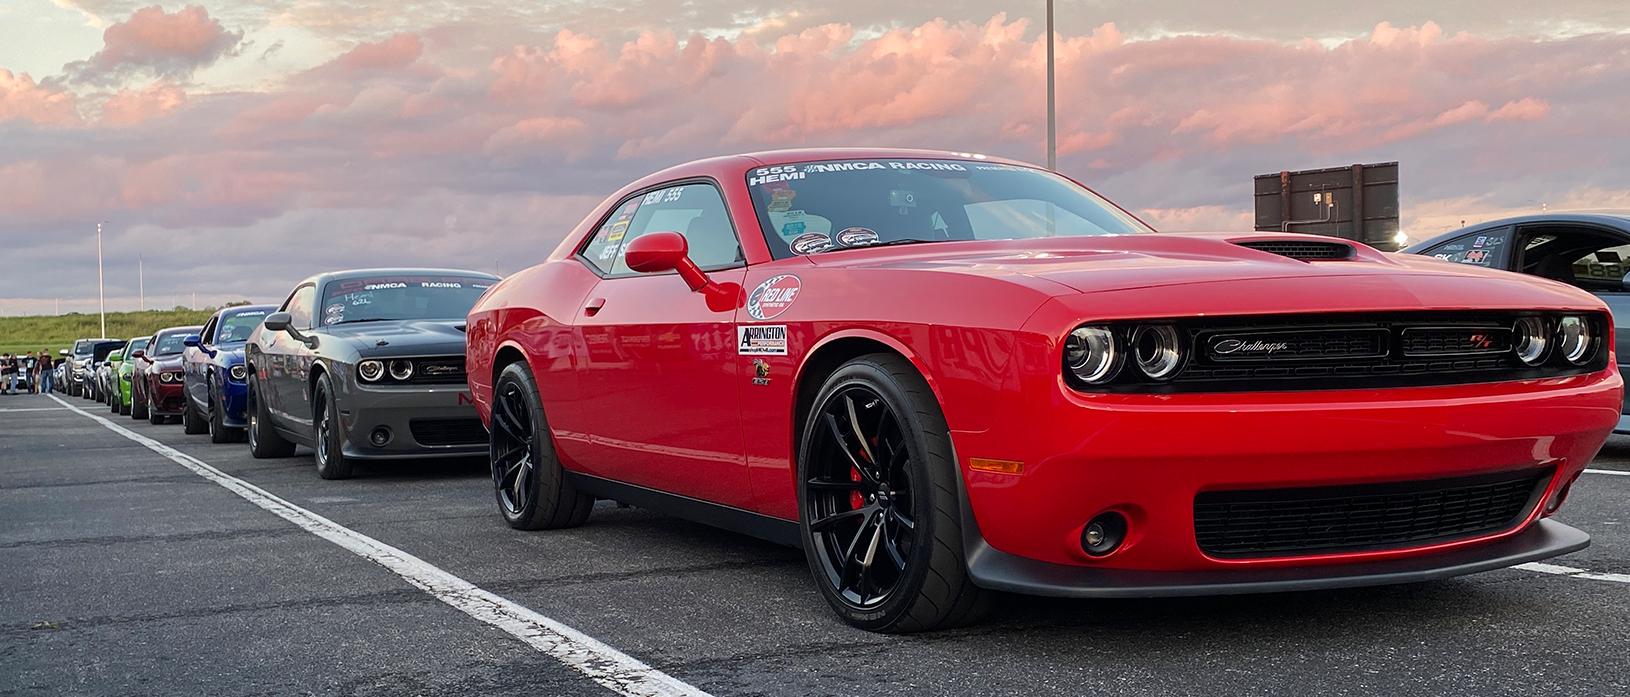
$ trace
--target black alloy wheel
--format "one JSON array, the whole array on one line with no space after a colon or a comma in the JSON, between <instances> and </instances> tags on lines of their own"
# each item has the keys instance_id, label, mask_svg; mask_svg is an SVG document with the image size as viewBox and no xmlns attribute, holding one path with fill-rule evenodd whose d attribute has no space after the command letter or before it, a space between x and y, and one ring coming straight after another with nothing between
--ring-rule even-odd
<instances>
[{"instance_id":1,"label":"black alloy wheel","mask_svg":"<svg viewBox=\"0 0 1630 697\"><path fill-rule=\"evenodd\" d=\"M489 438L489 454L496 496L503 519L514 529L531 530L576 527L586 522L592 510L594 497L578 492L559 464L537 387L530 370L523 361L506 366L495 383Z\"/></svg>"},{"instance_id":2,"label":"black alloy wheel","mask_svg":"<svg viewBox=\"0 0 1630 697\"><path fill-rule=\"evenodd\" d=\"M947 628L975 620L988 605L988 594L968 580L962 542L956 461L950 449L949 430L931 390L909 361L894 354L871 354L845 363L826 380L805 423L798 465L802 535L811 571L826 600L846 622L868 631L909 632Z\"/></svg>"},{"instance_id":3,"label":"black alloy wheel","mask_svg":"<svg viewBox=\"0 0 1630 697\"><path fill-rule=\"evenodd\" d=\"M133 420L144 420L149 418L149 412L145 396L140 387L142 379L140 376L133 376L132 380L131 405L130 415Z\"/></svg>"},{"instance_id":4,"label":"black alloy wheel","mask_svg":"<svg viewBox=\"0 0 1630 697\"><path fill-rule=\"evenodd\" d=\"M224 423L224 401L211 380L209 391L210 412L207 421L209 435L212 443L220 444L239 441L243 433L238 429L227 427Z\"/></svg>"},{"instance_id":5,"label":"black alloy wheel","mask_svg":"<svg viewBox=\"0 0 1630 697\"><path fill-rule=\"evenodd\" d=\"M208 429L208 424L197 412L192 403L192 396L183 382L182 391L182 398L183 412L181 418L184 433L188 435L196 435L205 433Z\"/></svg>"},{"instance_id":6,"label":"black alloy wheel","mask_svg":"<svg viewBox=\"0 0 1630 697\"><path fill-rule=\"evenodd\" d=\"M315 410L313 442L315 446L315 458L318 475L325 480L349 479L353 473L353 461L345 456L343 451L346 440L340 420L340 414L331 381L326 372L318 376L312 395L312 404Z\"/></svg>"},{"instance_id":7,"label":"black alloy wheel","mask_svg":"<svg viewBox=\"0 0 1630 697\"><path fill-rule=\"evenodd\" d=\"M258 380L251 371L249 378L247 394L248 399L247 412L248 422L247 437L252 457L258 459L291 457L295 451L295 445L285 439L275 431L269 415L269 410L261 396L261 389Z\"/></svg>"}]
</instances>

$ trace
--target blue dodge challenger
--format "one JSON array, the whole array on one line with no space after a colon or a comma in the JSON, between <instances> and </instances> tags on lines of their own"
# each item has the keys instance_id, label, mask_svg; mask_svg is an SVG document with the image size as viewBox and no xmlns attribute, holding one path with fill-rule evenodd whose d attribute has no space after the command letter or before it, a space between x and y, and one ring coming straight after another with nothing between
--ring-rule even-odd
<instances>
[{"instance_id":1,"label":"blue dodge challenger","mask_svg":"<svg viewBox=\"0 0 1630 697\"><path fill-rule=\"evenodd\" d=\"M183 362L184 378L184 401L182 421L186 434L210 433L212 442L221 443L241 440L246 423L245 410L247 390L244 355L245 341L266 316L276 310L274 305L229 307L218 311L203 327L199 334L186 337Z\"/></svg>"}]
</instances>

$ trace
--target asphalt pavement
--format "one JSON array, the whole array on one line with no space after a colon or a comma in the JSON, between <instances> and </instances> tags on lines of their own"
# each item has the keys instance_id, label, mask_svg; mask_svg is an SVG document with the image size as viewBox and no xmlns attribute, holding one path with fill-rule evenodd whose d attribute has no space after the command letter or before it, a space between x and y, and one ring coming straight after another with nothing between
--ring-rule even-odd
<instances>
[{"instance_id":1,"label":"asphalt pavement","mask_svg":"<svg viewBox=\"0 0 1630 697\"><path fill-rule=\"evenodd\" d=\"M716 695L1570 695L1630 695L1630 475L1630 438L1614 438L1577 485L1558 519L1593 534L1592 547L1534 568L1505 569L1441 582L1378 588L1235 597L1101 601L1004 597L989 620L972 628L924 635L884 636L853 630L836 619L815 591L800 552L685 521L600 501L588 525L567 531L517 532L501 523L482 461L436 461L368 466L352 481L319 480L309 450L282 460L254 460L243 444L211 445L206 438L109 415L105 406L84 400L43 396L0 396L0 694L199 695L612 695L617 682L594 677L608 655L619 655L682 689ZM359 550L357 539L400 552L439 572L593 639L559 648L554 634L482 617L456 594ZM334 529L290 522L308 511ZM572 648L586 646L590 660L573 664ZM85 414L108 416L127 436ZM190 456L222 477L182 463Z\"/></svg>"}]
</instances>

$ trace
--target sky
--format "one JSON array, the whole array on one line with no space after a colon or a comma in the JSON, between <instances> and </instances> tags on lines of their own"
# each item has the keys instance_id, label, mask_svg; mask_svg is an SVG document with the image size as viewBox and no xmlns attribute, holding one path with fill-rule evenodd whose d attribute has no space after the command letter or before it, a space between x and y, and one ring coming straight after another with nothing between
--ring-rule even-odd
<instances>
[{"instance_id":1,"label":"sky","mask_svg":"<svg viewBox=\"0 0 1630 697\"><path fill-rule=\"evenodd\" d=\"M0 314L88 312L97 309L96 222L103 221L104 280L108 309L280 300L296 281L321 270L384 265L438 265L511 273L540 261L606 194L647 173L698 157L785 147L860 145L940 148L1045 162L1044 4L953 0L676 0L488 2L349 0L243 0L156 4L119 0L0 0ZM1250 229L1252 174L1399 160L1404 231L1419 240L1470 222L1540 210L1630 207L1630 2L1485 0L1219 3L1205 0L1056 0L1060 168L1163 230Z\"/></svg>"}]
</instances>

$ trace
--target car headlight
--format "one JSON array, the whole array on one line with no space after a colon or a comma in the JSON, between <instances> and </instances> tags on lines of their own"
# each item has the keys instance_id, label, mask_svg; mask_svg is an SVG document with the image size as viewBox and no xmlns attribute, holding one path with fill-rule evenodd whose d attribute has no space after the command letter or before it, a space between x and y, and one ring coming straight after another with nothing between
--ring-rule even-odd
<instances>
[{"instance_id":1,"label":"car headlight","mask_svg":"<svg viewBox=\"0 0 1630 697\"><path fill-rule=\"evenodd\" d=\"M1589 361L1592 356L1595 341L1588 322L1582 317L1570 315L1561 317L1556 334L1557 348L1561 355L1571 364L1580 365Z\"/></svg>"},{"instance_id":2,"label":"car headlight","mask_svg":"<svg viewBox=\"0 0 1630 697\"><path fill-rule=\"evenodd\" d=\"M1079 379L1090 384L1103 384L1114 377L1119 368L1121 358L1113 331L1107 327L1090 325L1076 328L1066 337L1063 354L1064 368Z\"/></svg>"},{"instance_id":3,"label":"car headlight","mask_svg":"<svg viewBox=\"0 0 1630 697\"><path fill-rule=\"evenodd\" d=\"M1518 358L1526 365L1537 366L1543 362L1546 356L1549 343L1544 321L1537 317L1523 317L1516 321L1513 330L1513 342Z\"/></svg>"},{"instance_id":4,"label":"car headlight","mask_svg":"<svg viewBox=\"0 0 1630 697\"><path fill-rule=\"evenodd\" d=\"M242 382L246 380L246 374L247 376L245 365L232 365L229 370L230 377L233 381Z\"/></svg>"},{"instance_id":5,"label":"car headlight","mask_svg":"<svg viewBox=\"0 0 1630 697\"><path fill-rule=\"evenodd\" d=\"M378 381L383 375L385 369L383 364L380 360L362 360L358 365L358 372L359 376L363 381L370 382Z\"/></svg>"},{"instance_id":6,"label":"car headlight","mask_svg":"<svg viewBox=\"0 0 1630 697\"><path fill-rule=\"evenodd\" d=\"M406 381L412 377L414 372L414 366L412 361L404 359L397 359L390 362L390 374L393 379L400 381Z\"/></svg>"},{"instance_id":7,"label":"car headlight","mask_svg":"<svg viewBox=\"0 0 1630 697\"><path fill-rule=\"evenodd\" d=\"M180 377L179 374L171 372L161 372L159 375L159 379L161 383L172 383L178 381Z\"/></svg>"},{"instance_id":8,"label":"car headlight","mask_svg":"<svg viewBox=\"0 0 1630 697\"><path fill-rule=\"evenodd\" d=\"M1164 380L1173 377L1182 365L1183 355L1178 333L1172 325L1145 325L1137 328L1132 335L1132 351L1139 369L1151 379Z\"/></svg>"}]
</instances>

